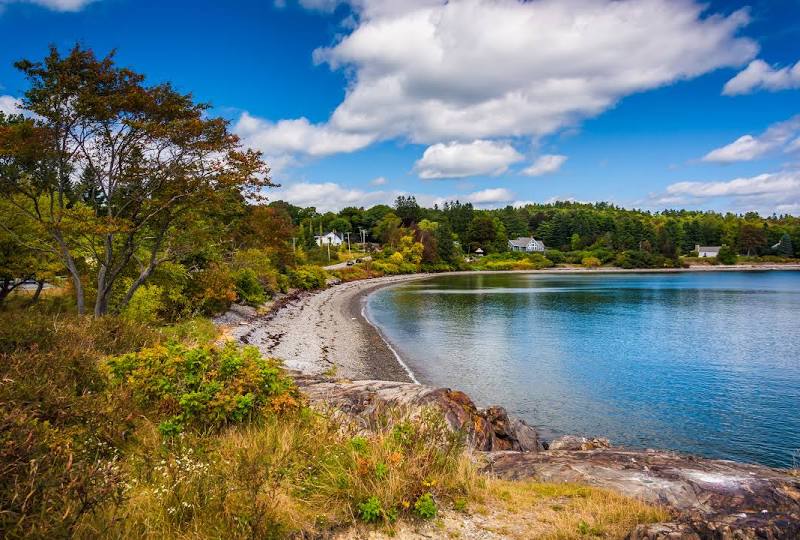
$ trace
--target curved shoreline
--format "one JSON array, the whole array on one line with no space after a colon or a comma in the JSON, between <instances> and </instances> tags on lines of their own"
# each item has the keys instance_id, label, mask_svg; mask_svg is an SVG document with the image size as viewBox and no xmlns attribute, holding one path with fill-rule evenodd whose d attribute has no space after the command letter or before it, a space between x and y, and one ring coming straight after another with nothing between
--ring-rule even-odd
<instances>
[{"instance_id":1,"label":"curved shoreline","mask_svg":"<svg viewBox=\"0 0 800 540\"><path fill-rule=\"evenodd\" d=\"M283 303L267 316L250 318L241 322L229 332L229 336L258 347L263 354L281 359L287 368L311 375L329 374L354 380L381 380L419 383L417 377L377 326L368 317L365 307L367 296L379 289L413 281L448 275L480 274L638 274L704 272L800 271L800 265L772 265L709 266L667 269L636 269L604 268L598 269L568 268L510 271L469 271L388 276L338 284L323 290L301 294Z\"/></svg>"},{"instance_id":2,"label":"curved shoreline","mask_svg":"<svg viewBox=\"0 0 800 540\"><path fill-rule=\"evenodd\" d=\"M383 340L386 346L394 355L397 361L405 370L408 376L414 384L421 384L417 379L409 366L405 362L378 326L370 320L366 313L367 307L367 299L370 293L368 294L364 294L358 298L362 306L361 307L360 314L363 320L373 328L380 336ZM386 287L378 287L382 289Z\"/></svg>"}]
</instances>

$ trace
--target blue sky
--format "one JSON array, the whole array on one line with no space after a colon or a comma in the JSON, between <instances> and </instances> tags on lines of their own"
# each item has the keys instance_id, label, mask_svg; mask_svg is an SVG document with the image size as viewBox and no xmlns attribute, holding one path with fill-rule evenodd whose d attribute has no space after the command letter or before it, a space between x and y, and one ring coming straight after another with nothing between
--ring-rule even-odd
<instances>
[{"instance_id":1,"label":"blue sky","mask_svg":"<svg viewBox=\"0 0 800 540\"><path fill-rule=\"evenodd\" d=\"M282 187L270 196L324 209L389 202L399 193L412 193L425 204L456 198L489 207L555 200L606 201L655 210L672 207L800 214L800 8L800 0L762 0L697 3L692 0L457 0L447 3L434 0L288 0L282 1L0 0L0 110L12 111L27 85L11 65L20 58L41 59L51 43L64 50L78 42L102 54L116 48L118 62L147 74L149 82L171 81L180 89L213 104L215 113L229 118L245 143L263 151Z\"/></svg>"}]
</instances>

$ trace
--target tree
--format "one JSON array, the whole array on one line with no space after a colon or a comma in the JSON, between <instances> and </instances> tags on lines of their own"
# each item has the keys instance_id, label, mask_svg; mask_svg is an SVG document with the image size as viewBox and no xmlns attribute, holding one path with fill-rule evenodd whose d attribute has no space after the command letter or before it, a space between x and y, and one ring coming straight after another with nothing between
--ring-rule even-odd
<instances>
[{"instance_id":1,"label":"tree","mask_svg":"<svg viewBox=\"0 0 800 540\"><path fill-rule=\"evenodd\" d=\"M467 236L469 243L470 251L474 251L481 247L486 252L492 251L498 236L497 224L494 218L488 213L483 213L476 214L469 225L467 232Z\"/></svg>"},{"instance_id":2,"label":"tree","mask_svg":"<svg viewBox=\"0 0 800 540\"><path fill-rule=\"evenodd\" d=\"M98 60L92 51L75 47L64 57L54 47L42 62L21 61L16 64L31 84L23 99L23 108L32 118L0 125L0 194L16 205L17 209L49 233L51 250L61 258L72 279L79 314L85 311L84 282L93 277L96 285L94 315L107 314L111 295L119 277L133 268L135 275L116 308L121 310L158 266L176 256L174 240L185 236L188 213L197 216L212 214L229 201L233 192L253 196L269 185L268 169L257 152L241 150L238 138L229 132L226 120L207 117L208 105L194 103L192 96L178 93L168 84L145 86L143 75L114 65L113 54ZM96 270L82 270L79 260L88 260ZM27 198L26 204L15 204L19 197Z\"/></svg>"},{"instance_id":3,"label":"tree","mask_svg":"<svg viewBox=\"0 0 800 540\"><path fill-rule=\"evenodd\" d=\"M402 221L403 226L407 227L419 221L422 216L422 209L418 204L414 196L397 196L395 203L395 213Z\"/></svg>"},{"instance_id":4,"label":"tree","mask_svg":"<svg viewBox=\"0 0 800 540\"><path fill-rule=\"evenodd\" d=\"M441 261L450 264L455 263L459 257L453 241L453 234L452 230L447 222L442 222L434 229L434 236L436 243L436 247L438 256Z\"/></svg>"},{"instance_id":5,"label":"tree","mask_svg":"<svg viewBox=\"0 0 800 540\"><path fill-rule=\"evenodd\" d=\"M716 258L719 263L729 265L735 264L737 259L736 253L726 244L723 244L720 249Z\"/></svg>"},{"instance_id":6,"label":"tree","mask_svg":"<svg viewBox=\"0 0 800 540\"><path fill-rule=\"evenodd\" d=\"M467 242L467 230L473 218L474 210L471 203L462 204L457 200L452 202L446 202L443 206L443 213L450 225L454 233L458 235L459 239L463 242Z\"/></svg>"},{"instance_id":7,"label":"tree","mask_svg":"<svg viewBox=\"0 0 800 540\"><path fill-rule=\"evenodd\" d=\"M292 219L286 208L281 206L274 206L255 205L248 207L246 215L236 233L238 248L254 248L266 250L271 254L273 261L279 268L283 269L294 262L294 257L292 239L297 233L297 229L293 224Z\"/></svg>"},{"instance_id":8,"label":"tree","mask_svg":"<svg viewBox=\"0 0 800 540\"><path fill-rule=\"evenodd\" d=\"M765 229L758 224L745 222L739 225L738 240L739 251L745 253L749 256L754 254L758 254L767 244L767 237Z\"/></svg>"},{"instance_id":9,"label":"tree","mask_svg":"<svg viewBox=\"0 0 800 540\"><path fill-rule=\"evenodd\" d=\"M794 257L794 251L791 238L788 233L784 233L781 238L779 242L775 247L776 253L784 257Z\"/></svg>"},{"instance_id":10,"label":"tree","mask_svg":"<svg viewBox=\"0 0 800 540\"><path fill-rule=\"evenodd\" d=\"M400 229L402 222L398 216L391 212L384 215L376 224L372 231L374 236L380 239L383 243L392 245L393 246L397 243L400 237Z\"/></svg>"}]
</instances>

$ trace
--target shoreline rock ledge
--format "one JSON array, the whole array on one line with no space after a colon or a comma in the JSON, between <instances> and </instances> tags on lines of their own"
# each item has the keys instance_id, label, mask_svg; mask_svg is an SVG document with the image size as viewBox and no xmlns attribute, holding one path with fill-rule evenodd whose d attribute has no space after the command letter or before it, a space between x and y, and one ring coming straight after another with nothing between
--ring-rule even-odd
<instances>
[{"instance_id":1,"label":"shoreline rock ledge","mask_svg":"<svg viewBox=\"0 0 800 540\"><path fill-rule=\"evenodd\" d=\"M414 412L430 406L439 408L451 430L465 430L469 444L485 458L484 473L512 480L530 479L548 482L575 482L608 489L671 509L675 519L671 522L639 526L628 535L631 540L687 540L800 539L800 478L790 471L729 461L707 459L670 451L630 449L611 447L607 440L567 436L545 444L534 428L523 421L509 416L502 407L478 408L467 395L459 391L400 382L371 380L351 381L292 373L298 385L313 405L332 407L368 428L385 412L394 408Z\"/></svg>"}]
</instances>

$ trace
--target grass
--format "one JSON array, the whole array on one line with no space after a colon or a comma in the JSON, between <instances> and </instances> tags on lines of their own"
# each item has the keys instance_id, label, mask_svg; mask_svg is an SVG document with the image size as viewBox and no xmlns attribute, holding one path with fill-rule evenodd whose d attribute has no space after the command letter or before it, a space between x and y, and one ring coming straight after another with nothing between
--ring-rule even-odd
<instances>
[{"instance_id":1,"label":"grass","mask_svg":"<svg viewBox=\"0 0 800 540\"><path fill-rule=\"evenodd\" d=\"M623 538L638 524L671 520L669 512L663 508L650 505L603 489L573 484L558 484L527 482L516 482L493 479L488 482L486 498L479 508L480 513L494 515L499 527L493 530L510 537L522 539L539 538L546 540L562 540L594 537L605 538Z\"/></svg>"},{"instance_id":2,"label":"grass","mask_svg":"<svg viewBox=\"0 0 800 540\"><path fill-rule=\"evenodd\" d=\"M506 482L481 476L464 444L463 434L449 432L439 412L425 410L413 420L388 415L369 431L336 413L311 409L274 372L277 366L228 349L210 351L207 346L218 334L207 320L192 320L167 328L155 328L112 317L97 319L63 315L48 302L39 307L0 312L0 532L4 538L271 538L323 536L337 530L348 536L356 528L394 532L401 524L444 523L442 516L476 513L491 516L494 529L512 537L577 538L600 534L614 539L638 522L665 520L666 512L605 491L577 486ZM164 420L181 418L181 430L164 430ZM170 340L184 345L163 347Z\"/></svg>"},{"instance_id":3,"label":"grass","mask_svg":"<svg viewBox=\"0 0 800 540\"><path fill-rule=\"evenodd\" d=\"M365 505L371 500L370 523L391 528L398 518L417 519L416 508L436 509L436 505L451 504L455 497L464 497L485 485L452 436L441 431L439 422L433 415L406 430L402 438L390 427L371 434L358 435L355 426L344 425L328 416L304 409L295 414L265 417L257 421L232 428L213 438L188 434L164 444L154 424L140 427L140 441L120 466L126 481L122 503L108 506L81 522L76 531L78 537L94 538L101 532L109 537L176 538L279 538L295 535L315 535L366 520Z\"/></svg>"}]
</instances>

